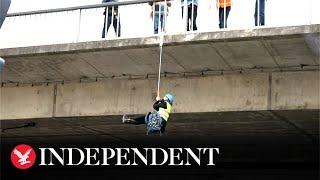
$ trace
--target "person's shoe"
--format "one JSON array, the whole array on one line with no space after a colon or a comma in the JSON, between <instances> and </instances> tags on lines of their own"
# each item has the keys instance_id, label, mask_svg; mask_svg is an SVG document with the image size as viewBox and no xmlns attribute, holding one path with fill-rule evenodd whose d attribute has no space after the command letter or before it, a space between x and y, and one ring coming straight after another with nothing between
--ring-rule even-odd
<instances>
[{"instance_id":1,"label":"person's shoe","mask_svg":"<svg viewBox=\"0 0 320 180\"><path fill-rule=\"evenodd\" d=\"M130 118L129 118L125 115L123 115L122 120L123 123L134 123L134 120Z\"/></svg>"}]
</instances>

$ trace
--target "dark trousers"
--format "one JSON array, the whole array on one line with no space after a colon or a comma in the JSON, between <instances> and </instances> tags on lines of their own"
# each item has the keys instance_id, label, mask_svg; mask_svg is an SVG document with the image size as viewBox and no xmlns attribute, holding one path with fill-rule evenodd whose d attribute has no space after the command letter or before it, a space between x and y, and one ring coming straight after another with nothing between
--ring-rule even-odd
<instances>
[{"instance_id":1,"label":"dark trousers","mask_svg":"<svg viewBox=\"0 0 320 180\"><path fill-rule=\"evenodd\" d=\"M108 33L109 28L111 24L112 23L117 37L120 37L121 33L121 27L120 18L118 18L118 17L114 15L113 17L112 16L110 13L109 15L105 15L104 24L103 30L102 33L102 38L105 38L106 37L106 33ZM119 28L118 25L118 19L119 21ZM112 17L113 19L113 23L112 21Z\"/></svg>"},{"instance_id":2,"label":"dark trousers","mask_svg":"<svg viewBox=\"0 0 320 180\"><path fill-rule=\"evenodd\" d=\"M255 26L264 26L265 24L265 0L261 0L256 0L255 8L255 12L254 16L255 20ZM259 14L258 11L258 1L259 1ZM259 23L258 20L258 16L259 18Z\"/></svg>"},{"instance_id":3,"label":"dark trousers","mask_svg":"<svg viewBox=\"0 0 320 180\"><path fill-rule=\"evenodd\" d=\"M159 32L159 25L160 27L160 31L162 31L160 32L165 31L165 21L163 12L162 14L157 13L156 15L155 13L154 20L154 34L158 34Z\"/></svg>"},{"instance_id":4,"label":"dark trousers","mask_svg":"<svg viewBox=\"0 0 320 180\"><path fill-rule=\"evenodd\" d=\"M138 115L132 118L134 120L133 124L139 125L140 124L145 124L145 120L147 117L145 116L149 116L150 113L146 114L148 115Z\"/></svg>"},{"instance_id":5,"label":"dark trousers","mask_svg":"<svg viewBox=\"0 0 320 180\"><path fill-rule=\"evenodd\" d=\"M160 32L165 31L168 12L168 8L165 12L165 6L163 5L155 5L154 14L154 20L153 18L154 24L154 34L158 34Z\"/></svg>"},{"instance_id":6,"label":"dark trousers","mask_svg":"<svg viewBox=\"0 0 320 180\"><path fill-rule=\"evenodd\" d=\"M192 24L191 22L193 22L193 27L192 28L191 26L192 30L197 30L196 20L197 16L197 5L190 4L188 7L187 12L188 10L187 26L187 31L190 31L190 23ZM183 6L182 9L182 17L183 19L184 8ZM192 12L192 7L193 9L193 15ZM190 22L189 21L190 19Z\"/></svg>"},{"instance_id":7,"label":"dark trousers","mask_svg":"<svg viewBox=\"0 0 320 180\"><path fill-rule=\"evenodd\" d=\"M231 7L226 7L226 21L224 22L225 15L224 12L224 8L219 8L219 26L220 30L222 28L227 28L227 21L229 14L229 13L231 9Z\"/></svg>"}]
</instances>

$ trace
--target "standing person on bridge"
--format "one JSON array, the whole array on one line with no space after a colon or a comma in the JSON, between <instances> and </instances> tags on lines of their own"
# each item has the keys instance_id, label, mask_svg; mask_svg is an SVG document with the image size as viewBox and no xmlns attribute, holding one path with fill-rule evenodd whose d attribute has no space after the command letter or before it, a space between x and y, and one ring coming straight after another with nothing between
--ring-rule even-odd
<instances>
[{"instance_id":1,"label":"standing person on bridge","mask_svg":"<svg viewBox=\"0 0 320 180\"><path fill-rule=\"evenodd\" d=\"M219 11L219 27L220 29L225 28L227 28L227 21L231 8L231 0L216 0L216 4Z\"/></svg>"},{"instance_id":2,"label":"standing person on bridge","mask_svg":"<svg viewBox=\"0 0 320 180\"><path fill-rule=\"evenodd\" d=\"M188 16L187 19L187 31L190 31L190 28L192 31L196 31L197 29L196 21L197 15L198 4L198 0L181 0L182 12L182 19L185 9L184 11L185 2L187 6L186 11ZM190 19L190 24L189 22ZM193 27L190 27L191 26Z\"/></svg>"},{"instance_id":3,"label":"standing person on bridge","mask_svg":"<svg viewBox=\"0 0 320 180\"><path fill-rule=\"evenodd\" d=\"M118 6L109 6L111 7L106 7L104 13L103 12L104 18L104 24L102 34L102 38L105 38L107 33L108 33L110 25L112 24L115 31L116 36L119 37L120 37L121 31L121 27L119 13ZM119 2L116 0L103 0L102 3Z\"/></svg>"},{"instance_id":4,"label":"standing person on bridge","mask_svg":"<svg viewBox=\"0 0 320 180\"><path fill-rule=\"evenodd\" d=\"M148 133L153 133L158 132L163 133L165 132L165 128L169 118L174 100L175 99L173 95L169 93L165 95L163 99L159 99L161 98L159 97L156 98L156 102L152 105L155 111L147 113L146 115L139 116L131 118L130 118L125 115L124 114L123 119L122 118L123 123L139 125L142 124L146 124Z\"/></svg>"},{"instance_id":5,"label":"standing person on bridge","mask_svg":"<svg viewBox=\"0 0 320 180\"><path fill-rule=\"evenodd\" d=\"M165 1L166 0L156 0L153 2L149 2L149 4L151 7L152 8L150 16L154 23L154 34L158 34L160 28L160 31L164 31L165 32L166 19L167 19L169 8L167 7L171 7L171 3L167 0L167 5Z\"/></svg>"}]
</instances>

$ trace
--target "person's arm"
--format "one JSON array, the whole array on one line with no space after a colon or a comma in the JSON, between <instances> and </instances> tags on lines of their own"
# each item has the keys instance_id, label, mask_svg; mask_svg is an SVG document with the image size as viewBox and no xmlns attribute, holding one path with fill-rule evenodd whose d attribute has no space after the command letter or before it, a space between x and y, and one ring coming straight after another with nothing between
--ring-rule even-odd
<instances>
[{"instance_id":1,"label":"person's arm","mask_svg":"<svg viewBox=\"0 0 320 180\"><path fill-rule=\"evenodd\" d=\"M219 0L216 0L216 6L218 10L220 6L219 5Z\"/></svg>"},{"instance_id":2,"label":"person's arm","mask_svg":"<svg viewBox=\"0 0 320 180\"><path fill-rule=\"evenodd\" d=\"M156 101L153 105L153 108L157 111L158 111L160 107L166 109L167 108L167 104L166 103L163 99L161 100Z\"/></svg>"}]
</instances>

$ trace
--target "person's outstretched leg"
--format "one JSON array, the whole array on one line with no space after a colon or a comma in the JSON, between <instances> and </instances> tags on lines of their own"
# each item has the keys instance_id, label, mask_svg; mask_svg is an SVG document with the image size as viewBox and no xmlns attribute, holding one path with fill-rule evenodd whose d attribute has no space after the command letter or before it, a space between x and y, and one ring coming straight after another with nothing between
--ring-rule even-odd
<instances>
[{"instance_id":1,"label":"person's outstretched leg","mask_svg":"<svg viewBox=\"0 0 320 180\"><path fill-rule=\"evenodd\" d=\"M141 124L145 124L145 120L146 116L147 116L151 113L146 114L148 115L140 115L130 118L125 115L123 117L123 123L130 124L140 125Z\"/></svg>"}]
</instances>

